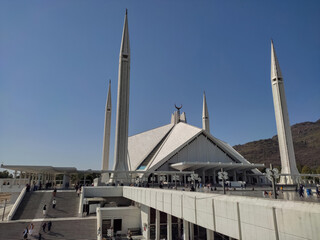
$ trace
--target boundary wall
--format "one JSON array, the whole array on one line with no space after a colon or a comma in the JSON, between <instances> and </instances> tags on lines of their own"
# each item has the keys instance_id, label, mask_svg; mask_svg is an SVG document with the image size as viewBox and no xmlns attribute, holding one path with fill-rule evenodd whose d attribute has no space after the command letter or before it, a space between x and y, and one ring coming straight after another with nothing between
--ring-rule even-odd
<instances>
[{"instance_id":1,"label":"boundary wall","mask_svg":"<svg viewBox=\"0 0 320 240\"><path fill-rule=\"evenodd\" d=\"M7 217L7 221L10 221L16 212L18 208L26 193L26 187L24 187L16 200L9 213Z\"/></svg>"}]
</instances>

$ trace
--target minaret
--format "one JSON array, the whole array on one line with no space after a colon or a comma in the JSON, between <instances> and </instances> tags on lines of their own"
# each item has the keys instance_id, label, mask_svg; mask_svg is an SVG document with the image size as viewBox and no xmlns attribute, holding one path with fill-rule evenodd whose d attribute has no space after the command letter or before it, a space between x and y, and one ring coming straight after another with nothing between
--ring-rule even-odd
<instances>
[{"instance_id":1,"label":"minaret","mask_svg":"<svg viewBox=\"0 0 320 240\"><path fill-rule=\"evenodd\" d=\"M102 170L108 170L109 168L109 158L110 140L110 136L111 116L111 110L112 106L111 101L111 81L110 79L109 83L107 99L105 110L105 117L104 134L103 143L102 162Z\"/></svg>"},{"instance_id":2,"label":"minaret","mask_svg":"<svg viewBox=\"0 0 320 240\"><path fill-rule=\"evenodd\" d=\"M129 34L128 28L127 9L126 11L121 44L119 60L118 85L117 106L116 125L115 140L114 163L114 170L121 171L128 171L127 153L128 155L128 134L129 112L129 99L130 77L130 57Z\"/></svg>"},{"instance_id":3,"label":"minaret","mask_svg":"<svg viewBox=\"0 0 320 240\"><path fill-rule=\"evenodd\" d=\"M287 107L283 80L279 64L276 55L273 43L271 40L271 80L273 97L277 129L281 163L282 168L281 173L286 174L298 175L299 173L296 166L296 162L295 157L292 137ZM295 184L297 176L281 176L280 182L284 184Z\"/></svg>"},{"instance_id":4,"label":"minaret","mask_svg":"<svg viewBox=\"0 0 320 240\"><path fill-rule=\"evenodd\" d=\"M209 117L207 105L206 100L205 91L203 94L203 105L202 122L202 129L203 129L208 132L210 133Z\"/></svg>"}]
</instances>

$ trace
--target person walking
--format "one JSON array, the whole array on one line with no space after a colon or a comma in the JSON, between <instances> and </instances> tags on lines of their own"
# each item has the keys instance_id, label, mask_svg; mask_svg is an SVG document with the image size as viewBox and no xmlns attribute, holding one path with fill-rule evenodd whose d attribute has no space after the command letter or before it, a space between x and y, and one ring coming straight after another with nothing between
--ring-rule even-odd
<instances>
[{"instance_id":1,"label":"person walking","mask_svg":"<svg viewBox=\"0 0 320 240\"><path fill-rule=\"evenodd\" d=\"M51 231L52 223L53 222L49 221L47 226L48 228L48 232L50 232Z\"/></svg>"},{"instance_id":2,"label":"person walking","mask_svg":"<svg viewBox=\"0 0 320 240\"><path fill-rule=\"evenodd\" d=\"M43 232L47 232L45 231L47 224L45 221L42 225L42 228Z\"/></svg>"},{"instance_id":3,"label":"person walking","mask_svg":"<svg viewBox=\"0 0 320 240\"><path fill-rule=\"evenodd\" d=\"M79 197L81 192L81 188L78 188L77 193L78 197Z\"/></svg>"},{"instance_id":4,"label":"person walking","mask_svg":"<svg viewBox=\"0 0 320 240\"><path fill-rule=\"evenodd\" d=\"M46 216L46 203L43 208L43 216Z\"/></svg>"},{"instance_id":5,"label":"person walking","mask_svg":"<svg viewBox=\"0 0 320 240\"><path fill-rule=\"evenodd\" d=\"M34 228L34 224L32 222L29 226L29 235L32 236Z\"/></svg>"},{"instance_id":6,"label":"person walking","mask_svg":"<svg viewBox=\"0 0 320 240\"><path fill-rule=\"evenodd\" d=\"M56 202L55 197L52 202L52 207L55 208L56 206Z\"/></svg>"},{"instance_id":7,"label":"person walking","mask_svg":"<svg viewBox=\"0 0 320 240\"><path fill-rule=\"evenodd\" d=\"M23 239L28 239L28 226L26 226L25 230L23 232Z\"/></svg>"}]
</instances>

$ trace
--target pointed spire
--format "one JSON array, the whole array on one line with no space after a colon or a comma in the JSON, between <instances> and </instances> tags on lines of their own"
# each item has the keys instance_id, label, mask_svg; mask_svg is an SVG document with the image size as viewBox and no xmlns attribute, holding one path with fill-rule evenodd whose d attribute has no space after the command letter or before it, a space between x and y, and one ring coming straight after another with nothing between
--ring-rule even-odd
<instances>
[{"instance_id":1,"label":"pointed spire","mask_svg":"<svg viewBox=\"0 0 320 240\"><path fill-rule=\"evenodd\" d=\"M273 40L271 40L271 80L273 81L277 79L282 79L282 75L279 64L274 47Z\"/></svg>"},{"instance_id":2,"label":"pointed spire","mask_svg":"<svg viewBox=\"0 0 320 240\"><path fill-rule=\"evenodd\" d=\"M129 167L128 162L128 139L129 117L129 107L130 85L130 53L129 38L128 21L127 12L126 12L121 43L119 61L118 84L117 103L116 124L115 135L114 166L114 170L119 171L128 171ZM128 174L117 173L115 176L120 179L126 179Z\"/></svg>"},{"instance_id":3,"label":"pointed spire","mask_svg":"<svg viewBox=\"0 0 320 240\"><path fill-rule=\"evenodd\" d=\"M111 111L111 80L109 80L108 94L107 97L106 109L107 111Z\"/></svg>"},{"instance_id":4,"label":"pointed spire","mask_svg":"<svg viewBox=\"0 0 320 240\"><path fill-rule=\"evenodd\" d=\"M109 170L109 157L110 143L110 139L111 119L111 106L112 108L111 99L111 80L109 80L109 84L108 91L106 106L105 111L105 116L104 135L103 142L102 161L102 170Z\"/></svg>"},{"instance_id":5,"label":"pointed spire","mask_svg":"<svg viewBox=\"0 0 320 240\"><path fill-rule=\"evenodd\" d=\"M129 35L128 24L128 19L127 8L126 11L124 23L122 37L120 52L120 57L123 57L125 59L129 57L130 55Z\"/></svg>"},{"instance_id":6,"label":"pointed spire","mask_svg":"<svg viewBox=\"0 0 320 240\"><path fill-rule=\"evenodd\" d=\"M209 117L207 105L206 100L206 96L204 91L203 96L203 106L202 123L202 127L205 131L210 132Z\"/></svg>"}]
</instances>

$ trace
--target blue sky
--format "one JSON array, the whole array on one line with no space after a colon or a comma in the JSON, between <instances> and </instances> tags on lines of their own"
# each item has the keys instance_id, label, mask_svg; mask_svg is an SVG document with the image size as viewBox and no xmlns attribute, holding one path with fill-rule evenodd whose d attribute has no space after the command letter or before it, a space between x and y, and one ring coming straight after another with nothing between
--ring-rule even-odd
<instances>
[{"instance_id":1,"label":"blue sky","mask_svg":"<svg viewBox=\"0 0 320 240\"><path fill-rule=\"evenodd\" d=\"M130 42L131 48L131 74L129 134L133 135L169 123L175 104L182 104L189 124L201 127L202 93L206 91L211 130L213 135L233 145L270 137L276 134L276 128L270 80L270 38L274 41L283 76L291 124L306 121L317 121L320 116L320 1L79 1L9 1L1 0L0 8L0 163L11 164L74 166L80 169L100 169L104 120L104 115L108 79L112 80L112 97L113 105L110 166L113 166L114 135L119 53L125 8L128 8Z\"/></svg>"}]
</instances>

